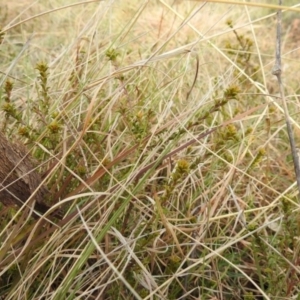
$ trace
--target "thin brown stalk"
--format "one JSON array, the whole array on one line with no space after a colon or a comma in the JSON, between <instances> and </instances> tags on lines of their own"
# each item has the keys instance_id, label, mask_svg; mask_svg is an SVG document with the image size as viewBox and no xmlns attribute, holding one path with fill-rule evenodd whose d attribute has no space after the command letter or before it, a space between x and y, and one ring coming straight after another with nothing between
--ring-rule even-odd
<instances>
[{"instance_id":1,"label":"thin brown stalk","mask_svg":"<svg viewBox=\"0 0 300 300\"><path fill-rule=\"evenodd\" d=\"M292 127L291 123L291 119L289 114L287 105L281 76L282 72L281 63L281 35L282 11L278 9L277 16L277 20L276 43L276 51L275 64L273 68L272 74L276 76L278 83L281 97L283 105L286 123L289 139L293 160L294 168L296 176L298 190L300 193L300 170L299 155L298 157L295 141ZM283 1L279 0L279 5L280 7Z\"/></svg>"}]
</instances>

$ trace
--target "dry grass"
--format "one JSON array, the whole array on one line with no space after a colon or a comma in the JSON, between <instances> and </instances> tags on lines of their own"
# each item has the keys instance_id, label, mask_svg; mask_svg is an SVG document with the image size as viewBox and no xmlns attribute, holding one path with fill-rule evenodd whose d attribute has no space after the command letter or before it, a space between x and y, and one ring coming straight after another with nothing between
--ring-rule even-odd
<instances>
[{"instance_id":1,"label":"dry grass","mask_svg":"<svg viewBox=\"0 0 300 300\"><path fill-rule=\"evenodd\" d=\"M5 33L1 47L1 67L2 125L7 136L22 140L40 165L45 183L53 195L49 202L56 208L60 206L68 217L62 221L41 219L37 221L27 218L22 208L17 211L3 208L0 238L0 295L5 299L299 299L299 205L284 118L275 78L271 73L274 61L275 29L274 12L267 9L188 1L119 1L90 1L78 5L73 1L47 1L0 4L1 11L7 11L0 20ZM299 137L298 60L296 14L286 11L284 15L284 45L283 50L284 78L288 102L297 141ZM9 79L14 85L10 92L6 86Z\"/></svg>"}]
</instances>

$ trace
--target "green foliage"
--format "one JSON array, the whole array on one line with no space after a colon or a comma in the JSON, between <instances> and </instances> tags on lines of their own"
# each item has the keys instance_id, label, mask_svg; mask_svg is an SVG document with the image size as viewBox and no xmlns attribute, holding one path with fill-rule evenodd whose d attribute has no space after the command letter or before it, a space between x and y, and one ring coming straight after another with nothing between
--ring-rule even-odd
<instances>
[{"instance_id":1,"label":"green foliage","mask_svg":"<svg viewBox=\"0 0 300 300\"><path fill-rule=\"evenodd\" d=\"M5 34L0 27L0 46L2 44Z\"/></svg>"},{"instance_id":2,"label":"green foliage","mask_svg":"<svg viewBox=\"0 0 300 300\"><path fill-rule=\"evenodd\" d=\"M48 83L47 84L49 74L48 73L48 66L45 62L41 62L36 65L36 69L38 70L39 74L38 78L40 87L39 95L40 97L39 102L38 100L39 106L38 111L46 116L49 112L50 102L49 90Z\"/></svg>"},{"instance_id":3,"label":"green foliage","mask_svg":"<svg viewBox=\"0 0 300 300\"><path fill-rule=\"evenodd\" d=\"M259 299L267 295L273 299L292 299L297 294L298 282L300 219L290 170L280 153L288 153L284 132L277 133L282 116L274 104L268 108L268 120L264 121L265 107L261 108L262 96L254 82L261 82L260 65L255 56L252 38L235 28L234 17L226 23L232 34L220 42L231 61L232 73L227 73L228 63L208 44L209 56L203 46L197 55L197 81L191 71L192 52L180 52L182 42L172 30L176 22L164 33L163 25L169 14L162 14L159 37L170 36L167 43L161 37L145 46L137 42L139 27L126 31L140 16L139 10L124 28L125 20L117 38L105 34L96 26L84 32L85 36L75 46L69 45L70 55L63 56L48 65L45 60L30 68L29 75L8 77L1 88L3 130L7 135L20 138L35 158L46 185L52 196L47 203L61 206L68 216L77 215L65 221L24 219L22 214L14 208L1 207L0 259L1 263L0 294L8 299L18 299L19 294L29 299L72 299L100 297L104 299L215 299ZM214 63L205 71L206 63L213 57ZM147 38L151 37L156 24L152 25ZM213 70L218 60L221 72ZM139 62L147 56L150 62ZM117 22L110 22L111 27L117 26Z\"/></svg>"},{"instance_id":4,"label":"green foliage","mask_svg":"<svg viewBox=\"0 0 300 300\"><path fill-rule=\"evenodd\" d=\"M117 58L120 54L116 49L110 48L112 49L108 49L105 54L106 54L106 56L110 61L115 62L116 62Z\"/></svg>"}]
</instances>

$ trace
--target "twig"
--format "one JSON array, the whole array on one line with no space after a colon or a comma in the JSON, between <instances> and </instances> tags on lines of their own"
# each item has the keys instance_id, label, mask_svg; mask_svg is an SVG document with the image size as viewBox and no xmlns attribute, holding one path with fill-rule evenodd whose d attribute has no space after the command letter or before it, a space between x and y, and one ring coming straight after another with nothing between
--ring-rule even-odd
<instances>
[{"instance_id":1,"label":"twig","mask_svg":"<svg viewBox=\"0 0 300 300\"><path fill-rule=\"evenodd\" d=\"M289 139L293 160L296 177L298 190L300 196L300 167L299 158L296 147L292 128L291 121L288 110L282 83L281 72L282 72L281 67L281 31L282 11L278 9L277 16L277 22L276 45L276 51L275 64L273 68L272 74L276 76L278 81L280 92L281 99L282 99L285 117ZM283 5L282 4L282 0L279 0L279 6Z\"/></svg>"}]
</instances>

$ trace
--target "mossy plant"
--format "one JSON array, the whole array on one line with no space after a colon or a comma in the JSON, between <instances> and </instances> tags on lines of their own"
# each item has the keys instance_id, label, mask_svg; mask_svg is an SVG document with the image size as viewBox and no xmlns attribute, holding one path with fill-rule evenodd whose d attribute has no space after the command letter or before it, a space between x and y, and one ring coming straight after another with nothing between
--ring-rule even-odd
<instances>
[{"instance_id":1,"label":"mossy plant","mask_svg":"<svg viewBox=\"0 0 300 300\"><path fill-rule=\"evenodd\" d=\"M0 259L1 263L0 294L7 299L17 299L21 294L30 299L68 299L101 297L105 299L249 299L274 298L291 299L297 297L299 256L299 215L286 131L282 125L283 114L276 98L269 98L277 92L269 90L271 82L268 78L271 46L263 47L270 34L262 34L265 25L243 6L226 12L230 18L225 28L219 17L226 7L201 6L178 1L171 7L150 1L122 3L105 8L101 3L78 4L58 9L55 3L42 2L37 6L23 7L19 16L9 16L0 38L2 60L1 87L2 129L7 136L25 144L51 196L45 200L49 205L58 207L68 216L63 220L56 220L47 215L40 219L26 218L22 208L1 206ZM289 106L294 110L292 116L296 128L298 123L296 87L290 85L291 78L286 78L286 89L291 91ZM285 58L290 68L298 62Z\"/></svg>"}]
</instances>

